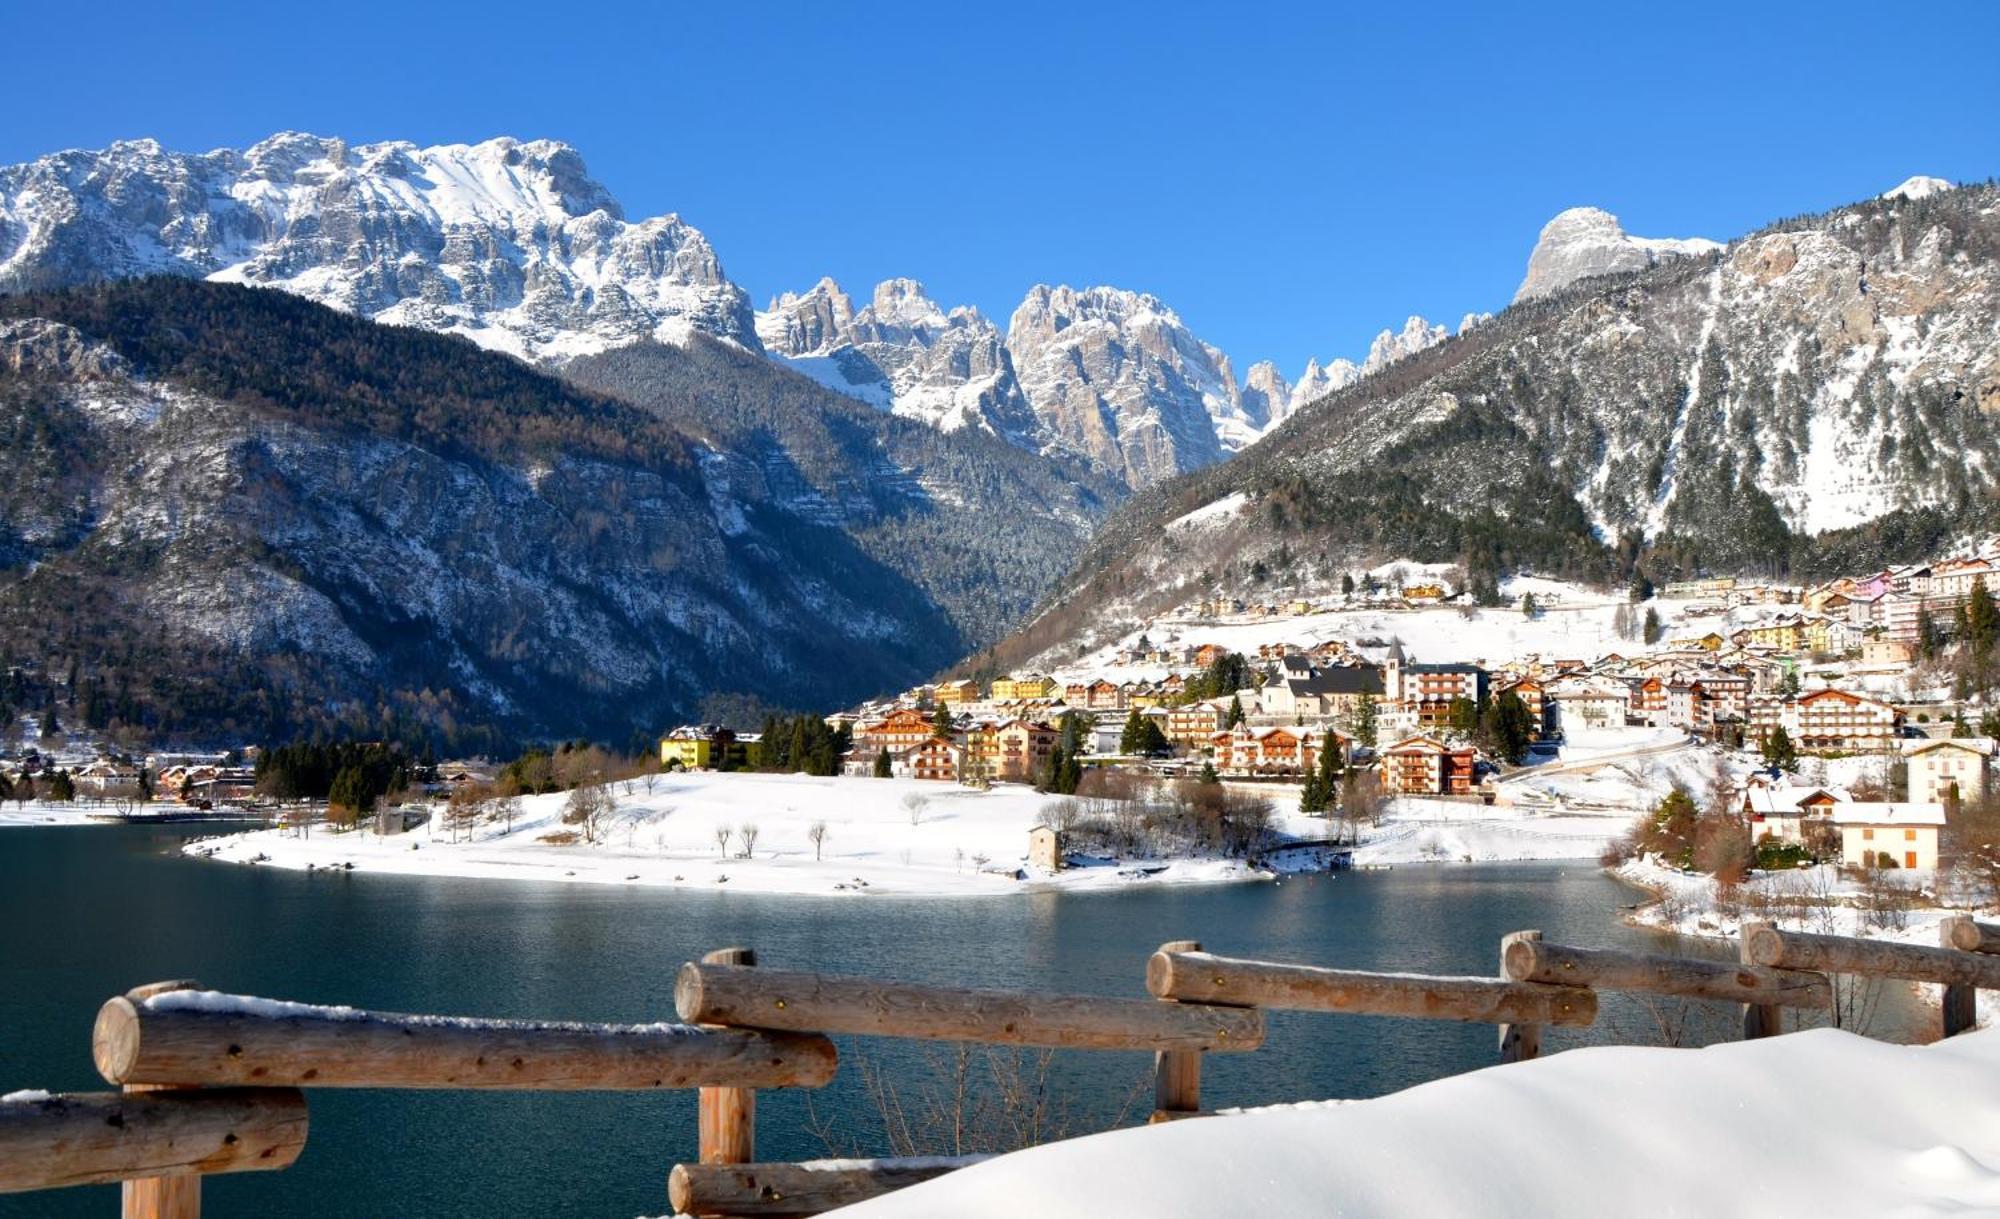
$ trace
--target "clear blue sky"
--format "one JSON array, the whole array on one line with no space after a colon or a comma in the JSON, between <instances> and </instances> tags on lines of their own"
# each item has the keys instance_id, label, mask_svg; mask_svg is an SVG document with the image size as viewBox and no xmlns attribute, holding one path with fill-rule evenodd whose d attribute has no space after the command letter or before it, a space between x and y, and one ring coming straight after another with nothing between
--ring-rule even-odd
<instances>
[{"instance_id":1,"label":"clear blue sky","mask_svg":"<svg viewBox=\"0 0 2000 1219\"><path fill-rule=\"evenodd\" d=\"M1359 355L1374 332L1415 312L1446 321L1508 301L1540 225L1567 205L1602 205L1641 235L1730 237L1772 219L1876 194L1914 173L1980 180L2000 171L2000 4L1883 4L1539 5L1531 17L1492 3L1295 7L1045 4L480 5L451 14L420 3L211 5L201 18L168 4L5 2L8 99L0 111L0 162L145 135L182 150L245 145L279 129L434 144L507 134L568 140L635 217L674 210L711 236L729 273L758 299L830 273L857 295L891 274L921 278L943 304L974 303L1002 323L1034 281L1113 284L1155 292L1243 369L1268 356L1294 376L1308 356Z\"/></svg>"}]
</instances>

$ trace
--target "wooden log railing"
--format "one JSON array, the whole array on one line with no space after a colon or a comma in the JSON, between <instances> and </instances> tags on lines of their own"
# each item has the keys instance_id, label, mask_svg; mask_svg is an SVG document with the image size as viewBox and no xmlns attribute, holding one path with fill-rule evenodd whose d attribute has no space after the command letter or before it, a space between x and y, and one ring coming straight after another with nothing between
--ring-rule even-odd
<instances>
[{"instance_id":1,"label":"wooden log railing","mask_svg":"<svg viewBox=\"0 0 2000 1219\"><path fill-rule=\"evenodd\" d=\"M321 1007L193 991L171 991L136 1000L129 995L112 998L99 1011L93 1035L94 1060L106 1080L113 1083L218 1086L291 1086L423 1089L648 1090L710 1086L782 1088L823 1086L833 1078L838 1060L832 1043L822 1036L659 1024L615 1025L436 1017Z\"/></svg>"},{"instance_id":2,"label":"wooden log railing","mask_svg":"<svg viewBox=\"0 0 2000 1219\"><path fill-rule=\"evenodd\" d=\"M124 1093L18 1094L0 1101L0 1193L121 1180L126 1219L199 1219L200 1175L281 1169L297 1160L308 1130L303 1087L701 1090L700 1161L673 1166L669 1198L683 1214L786 1217L817 1214L953 1171L978 1157L756 1163L756 1089L823 1087L839 1063L829 1033L1055 1048L1153 1052L1156 1121L1199 1116L1203 1056L1257 1049L1265 1040L1264 1007L1498 1024L1503 1062L1535 1057L1543 1027L1591 1025L1602 989L1742 1003L1747 1037L1775 1035L1782 1008L1825 1010L1834 1004L1833 973L1941 984L1945 1035L1972 1027L1976 989L2000 989L2000 926L1955 916L1940 925L1938 947L1785 931L1755 921L1743 925L1737 963L1556 945L1527 930L1502 939L1500 977L1448 977L1346 970L1214 956L1193 940L1167 942L1147 960L1148 999L987 991L758 968L749 949L725 949L681 967L674 998L682 1024L612 1025L456 1018L319 1007L201 991L185 981L146 985L103 1004L92 1035L98 1069Z\"/></svg>"},{"instance_id":3,"label":"wooden log railing","mask_svg":"<svg viewBox=\"0 0 2000 1219\"><path fill-rule=\"evenodd\" d=\"M1377 973L1229 958L1206 953L1159 951L1148 962L1147 985L1154 996L1190 1003L1434 1019L1497 1024L1588 1025L1596 1019L1597 1003L1593 991L1492 978Z\"/></svg>"},{"instance_id":4,"label":"wooden log railing","mask_svg":"<svg viewBox=\"0 0 2000 1219\"><path fill-rule=\"evenodd\" d=\"M1504 945L1502 961L1504 976L1516 981L1724 1001L1824 1009L1832 1005L1832 988L1825 975L1690 958L1566 946L1535 940L1514 939Z\"/></svg>"},{"instance_id":5,"label":"wooden log railing","mask_svg":"<svg viewBox=\"0 0 2000 1219\"><path fill-rule=\"evenodd\" d=\"M1250 1051L1263 1044L1265 1023L1256 1011L1099 996L1048 995L968 989L705 963L684 964L677 980L675 1003L681 1019L691 1022L773 1030L806 1031L1066 1049L1122 1050Z\"/></svg>"},{"instance_id":6,"label":"wooden log railing","mask_svg":"<svg viewBox=\"0 0 2000 1219\"><path fill-rule=\"evenodd\" d=\"M2000 956L1948 948L1780 930L1766 923L1747 926L1742 941L1744 956L1752 963L1776 968L1815 970L1986 989L2000 989Z\"/></svg>"},{"instance_id":7,"label":"wooden log railing","mask_svg":"<svg viewBox=\"0 0 2000 1219\"><path fill-rule=\"evenodd\" d=\"M304 1096L295 1089L220 1089L181 1091L71 1093L0 1100L0 1193L144 1180L194 1180L200 1175L278 1170L293 1164L308 1137L308 1115Z\"/></svg>"},{"instance_id":8,"label":"wooden log railing","mask_svg":"<svg viewBox=\"0 0 2000 1219\"><path fill-rule=\"evenodd\" d=\"M920 1183L988 1158L984 1156L959 1156L741 1164L678 1164L669 1176L669 1199L676 1213L695 1216L723 1216L765 1219L795 1219L816 1215Z\"/></svg>"}]
</instances>

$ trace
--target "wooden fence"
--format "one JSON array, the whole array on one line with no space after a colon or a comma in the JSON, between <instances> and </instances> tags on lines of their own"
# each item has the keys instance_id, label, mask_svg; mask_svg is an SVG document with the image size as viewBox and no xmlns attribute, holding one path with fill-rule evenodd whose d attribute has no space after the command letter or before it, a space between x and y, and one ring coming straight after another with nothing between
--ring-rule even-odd
<instances>
[{"instance_id":1,"label":"wooden fence","mask_svg":"<svg viewBox=\"0 0 2000 1219\"><path fill-rule=\"evenodd\" d=\"M1743 926L1737 963L1557 945L1528 930L1503 937L1498 977L1453 977L1356 971L1212 955L1194 941L1167 942L1146 961L1147 999L1003 992L759 968L750 949L724 949L682 966L674 996L680 1024L618 1025L497 1020L380 1013L215 994L184 981L151 984L105 1002L93 1027L93 1059L116 1093L16 1094L0 1101L0 1193L122 1181L125 1219L198 1219L201 1176L288 1168L303 1152L308 1132L306 1091L320 1088L698 1091L698 1157L669 1171L668 1199L678 1212L700 1216L810 1216L957 1170L980 1156L765 1163L755 1159L758 1090L826 1086L839 1064L830 1034L1154 1054L1154 1122L1201 1116L1202 1062L1211 1053L1254 1052L1265 1041L1264 1010L1296 1010L1494 1024L1503 1063L1536 1057L1544 1027L1592 1025L1604 990L1740 1004L1746 1038L1777 1034L1781 1009L1831 1010L1834 974L1940 984L1943 1036L1972 1028L1975 990L2000 988L2000 927L1957 916L1944 922L1938 948Z\"/></svg>"}]
</instances>

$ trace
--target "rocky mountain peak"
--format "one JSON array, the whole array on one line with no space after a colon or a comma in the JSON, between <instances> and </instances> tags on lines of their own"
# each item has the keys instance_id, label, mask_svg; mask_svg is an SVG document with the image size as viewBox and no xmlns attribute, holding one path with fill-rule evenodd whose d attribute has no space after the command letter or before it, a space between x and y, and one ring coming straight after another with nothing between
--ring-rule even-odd
<instances>
[{"instance_id":1,"label":"rocky mountain peak","mask_svg":"<svg viewBox=\"0 0 2000 1219\"><path fill-rule=\"evenodd\" d=\"M1909 178L1890 190L1883 193L1882 199L1897 199L1920 200L1942 191L1954 189L1954 184L1946 179L1923 175L1917 175Z\"/></svg>"},{"instance_id":2,"label":"rocky mountain peak","mask_svg":"<svg viewBox=\"0 0 2000 1219\"><path fill-rule=\"evenodd\" d=\"M149 140L116 143L103 150L61 153L0 170L0 290L46 288L153 272L275 286L373 319L462 334L487 347L549 362L646 338L677 342L701 332L753 349L758 345L747 297L726 278L714 250L700 233L671 214L633 224L572 147L557 141L500 139L425 147L398 141L353 146L338 138L286 131L239 152L175 153Z\"/></svg>"},{"instance_id":3,"label":"rocky mountain peak","mask_svg":"<svg viewBox=\"0 0 2000 1219\"><path fill-rule=\"evenodd\" d=\"M1546 295L1584 278L1643 269L1665 258L1706 254L1721 249L1720 243L1700 238L1640 238L1625 233L1615 215L1595 207L1573 207L1558 214L1544 226L1529 260L1526 275L1514 298L1515 302Z\"/></svg>"}]
</instances>

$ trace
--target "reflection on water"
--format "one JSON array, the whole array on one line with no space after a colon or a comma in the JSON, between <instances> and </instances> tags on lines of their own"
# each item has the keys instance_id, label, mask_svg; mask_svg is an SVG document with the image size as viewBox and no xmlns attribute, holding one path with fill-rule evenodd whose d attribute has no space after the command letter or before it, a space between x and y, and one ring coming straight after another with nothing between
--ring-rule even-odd
<instances>
[{"instance_id":1,"label":"reflection on water","mask_svg":"<svg viewBox=\"0 0 2000 1219\"><path fill-rule=\"evenodd\" d=\"M1194 938L1216 952L1366 969L1492 975L1502 934L1534 926L1563 943L1658 950L1663 937L1622 927L1614 915L1634 894L1586 864L1418 867L1253 885L957 901L775 898L558 885L281 872L187 861L170 851L182 829L0 830L0 1087L101 1088L88 1057L91 1018L103 999L141 981L190 976L219 989L404 1011L630 1021L670 1018L677 965L717 946L752 945L766 964L990 987L1143 995L1145 957L1164 940ZM695 1151L693 1095L321 1092L311 1094L313 1136L298 1166L282 1173L211 1180L205 1188L212 1215L626 1215L664 1212L666 1168ZM1494 1062L1491 1027L1273 1012L1266 1047L1251 1054L1212 1056L1204 1072L1204 1103L1217 1106L1378 1094ZM812 1100L845 1145L885 1151L856 1057L910 1086L927 1059L918 1046L843 1039L841 1077ZM1734 1009L1692 1018L1608 996L1596 1029L1548 1031L1548 1051L1599 1041L1709 1040L1734 1036ZM1090 1124L1110 1121L1151 1076L1147 1054L1065 1054L1055 1072ZM810 1134L800 1093L760 1097L759 1154L780 1160L826 1154L826 1143ZM0 1199L0 1217L103 1215L116 1210L115 1190L92 1189Z\"/></svg>"}]
</instances>

